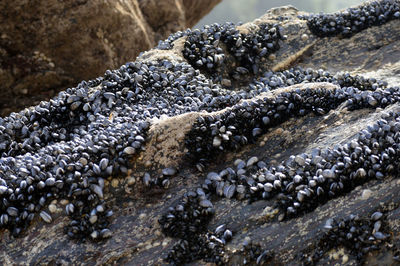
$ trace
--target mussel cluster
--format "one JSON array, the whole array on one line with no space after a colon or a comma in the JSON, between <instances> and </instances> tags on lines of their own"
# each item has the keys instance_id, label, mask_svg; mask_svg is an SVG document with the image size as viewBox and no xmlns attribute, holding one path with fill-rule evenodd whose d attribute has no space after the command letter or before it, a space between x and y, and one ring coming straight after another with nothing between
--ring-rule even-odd
<instances>
[{"instance_id":1,"label":"mussel cluster","mask_svg":"<svg viewBox=\"0 0 400 266\"><path fill-rule=\"evenodd\" d=\"M224 260L224 246L232 237L232 233L224 224L217 227L214 232L209 232L207 229L208 224L215 212L214 206L209 199L209 195L204 192L202 188L197 188L196 191L190 191L184 194L181 202L174 207L170 207L166 213L162 215L159 221L162 231L165 235L179 239L178 241L168 253L165 259L166 261L177 265L181 265L196 260L202 260L206 262L212 262L218 265L223 264Z\"/></svg>"},{"instance_id":2,"label":"mussel cluster","mask_svg":"<svg viewBox=\"0 0 400 266\"><path fill-rule=\"evenodd\" d=\"M186 239L180 239L172 248L165 259L165 261L174 265L182 265L198 260L202 260L205 262L213 263L216 265L225 265L224 254L224 244L221 239L217 238L221 236L219 236L209 232L198 235L195 235L195 237Z\"/></svg>"},{"instance_id":3,"label":"mussel cluster","mask_svg":"<svg viewBox=\"0 0 400 266\"><path fill-rule=\"evenodd\" d=\"M56 204L63 202L65 212L71 219L65 229L66 234L72 238L91 238L96 240L112 236L110 221L113 211L107 204L107 178L128 175L134 159L143 149L152 120L193 112L203 112L185 138L188 157L202 172L210 161L221 153L253 143L270 129L292 118L309 114L324 115L340 106L352 110L364 108L382 108L399 104L400 91L398 87L387 87L386 82L345 74L333 76L328 71L296 68L276 72L268 71L262 74L259 68L261 60L276 52L285 38L278 24L259 24L245 33L238 30L233 23L207 25L201 30L178 32L159 44L158 49L171 49L174 41L182 37L186 38L182 53L187 62L171 62L167 60L129 62L115 70L107 70L104 76L68 89L50 100L0 119L0 228L8 228L14 236L18 236L37 215L47 223L52 223L52 214L57 212ZM363 130L347 144L291 156L279 165L270 165L262 158L254 157L239 159L233 165L219 172L210 172L205 175L204 181L196 190L185 193L180 203L169 208L158 220L163 233L178 240L166 257L166 261L175 264L182 264L201 259L218 264L226 263L224 247L233 235L224 223L211 232L207 228L215 212L212 200L218 197L255 200L272 200L281 213L281 219L288 219L312 210L331 199L348 192L370 180L398 174L400 149L400 109L395 106L383 114L381 118ZM371 3L333 15L312 15L305 17L312 32L318 36L349 35L374 25L379 25L400 16L398 1L385 0ZM380 214L376 213L366 222L355 217L342 221L332 221L326 237L346 246L345 238L354 245L354 255L361 257L359 251L376 246L387 238L387 233L379 230ZM271 259L271 254L258 246L249 244L243 248L249 262L263 263ZM148 173L143 176L143 183L149 186L153 184L168 187L170 177L178 173L176 168L164 168L161 180L152 180ZM266 94L266 92L306 82L328 82L315 89L294 87ZM239 79L248 73L254 79L246 86L236 89L230 79ZM313 261L319 259L318 254L310 256ZM324 252L328 246L320 246Z\"/></svg>"},{"instance_id":4,"label":"mussel cluster","mask_svg":"<svg viewBox=\"0 0 400 266\"><path fill-rule=\"evenodd\" d=\"M243 259L239 262L243 265L269 265L274 264L270 261L274 256L273 252L272 252L268 250L264 250L260 244L258 243L254 243L249 239L245 239L243 245L242 249L240 250L240 254L242 258Z\"/></svg>"},{"instance_id":5,"label":"mussel cluster","mask_svg":"<svg viewBox=\"0 0 400 266\"><path fill-rule=\"evenodd\" d=\"M238 160L233 168L229 167L219 173L213 172L208 173L205 182L207 189L220 196L259 199L269 199L275 196L286 216L293 216L299 213L312 210L329 199L338 196L371 179L381 179L388 175L397 173L400 139L400 125L397 112L391 112L359 133L357 137L345 145L337 145L332 149L316 149L310 154L293 155L288 159L278 166L270 166L256 157L245 160ZM264 98L253 102L237 105L227 112L216 116L200 118L193 130L188 136L196 135L196 138L188 138L187 142L190 146L193 154L207 154L200 164L223 150L233 150L247 143L254 143L258 135L262 134L271 126L276 125L293 115L299 114L303 115L312 111L318 114L323 114L332 108L336 108L341 103L345 103L348 109L385 107L390 104L398 103L400 99L400 92L398 87L362 92L354 88L349 88L302 90L297 90L280 94L275 98Z\"/></svg>"},{"instance_id":6,"label":"mussel cluster","mask_svg":"<svg viewBox=\"0 0 400 266\"><path fill-rule=\"evenodd\" d=\"M317 207L331 199L352 191L355 187L373 179L381 180L389 176L398 176L400 148L400 108L393 108L387 112L383 113L381 118L358 133L354 139L343 145L338 144L331 148L322 149L316 148L309 154L305 153L291 156L280 164L276 166L269 166L267 162L253 156L245 160L237 159L233 167L229 167L219 172L209 172L206 176L200 191L211 197L215 195L220 197L254 200L272 200L274 207L280 210L279 221L292 218L313 210ZM337 99L342 99L350 109L384 106L390 104L398 104L400 93L398 88L377 89L376 91L360 91L354 88L320 90L331 96L321 102L328 103ZM375 228L374 235L375 239L369 238L368 243L384 240L387 236ZM352 248L358 251L357 258L361 259L370 249L358 245ZM371 216L374 221L379 220L382 214L378 212ZM341 245L343 240L331 239L333 244ZM216 154L209 154L211 159ZM318 89L312 91L318 94ZM217 121L227 121L225 118ZM354 241L361 241L357 237ZM242 129L249 128L243 125ZM376 100L371 100L371 96ZM198 169L203 170L203 166Z\"/></svg>"},{"instance_id":7,"label":"mussel cluster","mask_svg":"<svg viewBox=\"0 0 400 266\"><path fill-rule=\"evenodd\" d=\"M191 31L191 29L187 29L183 31L178 31L175 33L171 34L168 38L164 40L160 40L155 48L157 49L164 50L170 50L174 47L173 42L180 38L188 35Z\"/></svg>"},{"instance_id":8,"label":"mussel cluster","mask_svg":"<svg viewBox=\"0 0 400 266\"><path fill-rule=\"evenodd\" d=\"M394 19L400 19L400 1L396 0L382 0L380 1L372 1L354 8L349 8L344 11L331 14L313 14L299 17L307 20L307 25L312 33L320 37L327 37L340 35L346 37L348 37L372 26L378 26Z\"/></svg>"},{"instance_id":9,"label":"mussel cluster","mask_svg":"<svg viewBox=\"0 0 400 266\"><path fill-rule=\"evenodd\" d=\"M218 24L213 24L210 26L206 26L201 30L195 30L188 34L184 45L183 54L186 59L195 67L218 76L222 66L226 66L225 60L228 55L234 58L238 65L229 75L235 79L240 79L240 76L249 73L258 74L260 62L261 58L267 57L272 53L280 49L279 41L284 39L279 29L278 25L264 24L260 24L257 31L253 33L242 33L237 29L235 24L231 23L226 23L222 25Z\"/></svg>"},{"instance_id":10,"label":"mussel cluster","mask_svg":"<svg viewBox=\"0 0 400 266\"><path fill-rule=\"evenodd\" d=\"M188 155L201 161L222 151L236 149L246 144L255 142L257 138L267 131L270 128L280 124L292 117L299 116L303 116L311 112L322 115L344 103L350 109L385 107L390 104L397 103L399 99L399 88L397 87L380 90L370 91L362 91L353 87L342 87L344 88L330 89L323 88L313 89L295 89L291 91L280 93L273 97L266 97L255 100L244 101L235 105L224 112L214 115L199 117L192 130L187 134L186 143L189 150Z\"/></svg>"},{"instance_id":11,"label":"mussel cluster","mask_svg":"<svg viewBox=\"0 0 400 266\"><path fill-rule=\"evenodd\" d=\"M69 200L64 212L72 218L66 229L67 235L78 238L90 236L95 239L110 235L107 228L112 211L107 208L104 199L105 179L111 176L127 175L131 159L142 150L151 119L163 116L172 116L195 111L216 111L235 104L243 98L250 98L253 94L243 91L238 94L234 91L225 89L209 80L196 69L186 63L173 63L166 60L155 62L130 62L115 71L107 70L104 76L87 82L83 81L76 87L62 92L55 98L0 119L0 226L11 230L14 235L19 235L29 224L37 214L46 222L52 222L51 213L56 212L54 205L48 211L44 209L54 200Z\"/></svg>"},{"instance_id":12,"label":"mussel cluster","mask_svg":"<svg viewBox=\"0 0 400 266\"><path fill-rule=\"evenodd\" d=\"M173 116L192 111L215 111L241 100L236 97L230 97L231 91L221 88L210 81L196 69L185 63L172 63L165 60L158 62L130 62L124 65L120 69L106 72L104 77L81 83L76 87L62 92L55 98L0 119L0 226L11 230L14 235L19 235L29 224L37 214L46 222L52 222L51 214L55 211L54 205L49 211L45 209L53 200L69 200L64 212L72 218L66 229L69 236L78 238L90 236L96 239L102 236L109 236L108 230L109 218L112 213L106 206L104 199L104 189L105 179L111 176L127 175L133 157L142 150L151 119L163 116ZM232 98L232 102L224 101L228 98Z\"/></svg>"},{"instance_id":13,"label":"mussel cluster","mask_svg":"<svg viewBox=\"0 0 400 266\"><path fill-rule=\"evenodd\" d=\"M347 218L338 220L330 219L325 223L325 231L316 244L316 246L311 253L303 254L302 259L305 265L313 265L318 262L327 251L341 247L345 247L347 252L355 257L357 261L362 262L366 254L380 249L382 245L390 241L391 237L388 227L385 220L385 215L381 212L378 211L373 213L370 217L361 217L352 214Z\"/></svg>"},{"instance_id":14,"label":"mussel cluster","mask_svg":"<svg viewBox=\"0 0 400 266\"><path fill-rule=\"evenodd\" d=\"M285 36L281 34L281 28L276 24L260 24L255 32L242 33L236 28L236 24L228 22L223 24L213 23L215 24L205 26L201 29L191 30L189 29L183 32L178 32L172 35L164 41L160 41L157 48L163 50L172 49L174 41L181 37L185 37L186 39L184 44L183 55L192 66L209 74L216 80L222 80L221 74L230 64L225 63L228 56L233 58L237 65L233 70L229 69L229 76L239 80L241 76L249 73L258 74L259 70L260 60L279 50L280 46L279 41L285 39Z\"/></svg>"},{"instance_id":15,"label":"mussel cluster","mask_svg":"<svg viewBox=\"0 0 400 266\"><path fill-rule=\"evenodd\" d=\"M182 199L182 202L174 207L170 207L167 213L163 214L159 220L163 233L168 236L179 238L190 238L192 235L197 234L206 230L208 221L215 211L211 202L200 187L196 192L192 191L186 192Z\"/></svg>"}]
</instances>

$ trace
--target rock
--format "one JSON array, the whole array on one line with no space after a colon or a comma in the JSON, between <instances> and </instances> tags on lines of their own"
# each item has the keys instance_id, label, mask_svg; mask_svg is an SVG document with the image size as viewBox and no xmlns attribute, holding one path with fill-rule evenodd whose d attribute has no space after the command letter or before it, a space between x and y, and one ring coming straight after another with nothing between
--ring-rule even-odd
<instances>
[{"instance_id":1,"label":"rock","mask_svg":"<svg viewBox=\"0 0 400 266\"><path fill-rule=\"evenodd\" d=\"M175 1L171 0L159 1L132 0L124 1L86 1L85 0L34 2L20 0L16 1L7 0L0 3L0 33L0 115L4 117L8 113L53 97L61 89L74 86L80 81L91 79L103 74L106 69L115 68L137 57L139 53L155 46L159 40L165 39L169 34L191 27L213 8L221 0L193 1Z\"/></svg>"},{"instance_id":2,"label":"rock","mask_svg":"<svg viewBox=\"0 0 400 266\"><path fill-rule=\"evenodd\" d=\"M375 263L381 258L388 259L387 264L396 264L399 230L400 182L394 179L398 178L399 159L400 79L396 74L399 66L400 20L393 14L396 6L388 13L393 19L378 26L371 26L350 36L341 35L319 38L307 25L307 14L290 7L275 8L259 19L236 28L231 24L210 27L201 32L185 32L190 35L185 42L180 34L172 36L174 47L150 50L134 61L104 75L107 84L91 84L80 87L91 92L85 100L93 103L91 109L80 107L72 112L61 99L80 93L77 87L65 92L53 101L36 106L0 120L0 173L7 176L0 178L1 197L13 200L1 201L0 219L5 260L13 264L30 263L49 264L68 263L106 264L115 262L121 264L204 264L211 263L232 265L251 264L296 264ZM53 197L44 182L34 181L42 175L57 180L51 189L59 201L68 200L68 217L56 212L51 216L34 210L37 204L46 208ZM118 77L128 73L136 79L134 85L122 81L112 83L112 73ZM240 51L253 46L254 37L260 44L259 53L250 53L243 57ZM167 165L180 173L163 180L162 169ZM109 108L104 92L114 92L116 99ZM23 228L17 217L34 219ZM229 90L221 85L223 78L232 81ZM112 184L110 177L128 180ZM198 65L196 56L205 61L206 65ZM209 45L208 41L216 37L220 40ZM219 56L224 59L208 67ZM21 203L5 208L8 202ZM165 180L170 181L169 186L162 185ZM267 60L274 53L275 61ZM383 6L396 2L384 1ZM260 134L252 134L255 127ZM254 68L251 62L259 62Z\"/></svg>"}]
</instances>

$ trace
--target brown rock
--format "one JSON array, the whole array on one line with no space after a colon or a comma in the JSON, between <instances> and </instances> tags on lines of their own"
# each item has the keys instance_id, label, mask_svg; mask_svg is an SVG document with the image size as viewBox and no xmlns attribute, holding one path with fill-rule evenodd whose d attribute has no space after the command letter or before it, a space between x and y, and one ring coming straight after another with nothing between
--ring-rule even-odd
<instances>
[{"instance_id":1,"label":"brown rock","mask_svg":"<svg viewBox=\"0 0 400 266\"><path fill-rule=\"evenodd\" d=\"M18 1L5 0L0 2L0 112L1 116L55 95L60 89L75 85L82 80L88 80L103 74L106 69L113 69L128 61L133 61L141 51L147 50L155 46L159 40L166 38L171 33L191 27L203 16L211 10L221 0L197 1L170 0L162 1L149 0L107 1L96 0L92 1L82 0L60 1L55 0L45 1Z\"/></svg>"}]
</instances>

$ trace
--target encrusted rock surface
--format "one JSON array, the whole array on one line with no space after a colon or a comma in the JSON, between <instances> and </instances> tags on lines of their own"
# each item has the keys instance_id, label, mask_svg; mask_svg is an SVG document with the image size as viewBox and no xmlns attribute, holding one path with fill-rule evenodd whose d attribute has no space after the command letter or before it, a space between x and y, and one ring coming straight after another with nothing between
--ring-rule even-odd
<instances>
[{"instance_id":1,"label":"encrusted rock surface","mask_svg":"<svg viewBox=\"0 0 400 266\"><path fill-rule=\"evenodd\" d=\"M254 264L298 265L338 263L353 265L364 263L389 265L399 263L400 183L399 179L400 137L400 60L400 21L395 15L400 4L397 0L369 4L378 15L388 16L388 21L345 36L319 37L311 32L307 24L308 15L291 7L275 8L256 21L236 27L232 24L216 25L198 32L180 33L139 57L136 61L63 93L49 102L6 117L0 123L2 145L0 149L0 190L1 258L5 263L58 264L127 264L142 265L191 263L195 265L210 263L231 265ZM38 207L29 210L29 202Z\"/></svg>"},{"instance_id":2,"label":"encrusted rock surface","mask_svg":"<svg viewBox=\"0 0 400 266\"><path fill-rule=\"evenodd\" d=\"M150 49L156 45L158 41L166 38L169 34L191 27L214 7L220 0L197 1L167 0L163 1L145 0L113 1L97 1L76 0L68 1L11 1L7 0L0 2L0 115L2 116L52 97L59 91L75 85L82 80L94 78L102 74L107 69L113 69L128 61L132 61L143 51Z\"/></svg>"}]
</instances>

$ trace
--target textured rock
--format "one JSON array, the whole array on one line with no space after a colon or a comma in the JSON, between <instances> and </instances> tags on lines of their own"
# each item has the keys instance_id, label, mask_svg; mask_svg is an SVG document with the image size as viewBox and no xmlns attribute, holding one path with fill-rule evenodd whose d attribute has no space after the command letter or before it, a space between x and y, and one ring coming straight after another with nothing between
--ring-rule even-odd
<instances>
[{"instance_id":1,"label":"textured rock","mask_svg":"<svg viewBox=\"0 0 400 266\"><path fill-rule=\"evenodd\" d=\"M115 68L128 61L134 60L139 53L155 46L159 40L166 38L171 33L191 27L203 16L211 10L220 0L200 1L180 1L168 0L164 1L142 0L116 1L88 1L84 0L62 1L7 1L0 3L0 110L1 116L54 96L57 91L75 85L82 80L94 78L110 68Z\"/></svg>"},{"instance_id":2,"label":"textured rock","mask_svg":"<svg viewBox=\"0 0 400 266\"><path fill-rule=\"evenodd\" d=\"M223 233L227 240L232 238L217 255L224 256L226 264L241 265L245 259L251 263L271 263L289 265L297 265L316 251L322 250L319 259L321 265L337 263L359 264L357 256L344 247L323 249L324 242L319 242L327 228L346 228L347 224L338 227L333 220L347 219L351 213L370 223L382 212L382 233L378 232L381 225L373 223L375 238L391 237L374 251L361 258L371 263L395 264L394 257L398 256L400 207L398 171L393 171L383 177L361 181L367 172L362 168L357 169L354 183L348 184L340 196L326 198L310 203L310 208L298 216L286 217L276 205L284 199L276 197L266 199L250 198L251 204L239 196L248 188L247 183L218 187L209 199L196 198L193 194L183 196L190 189L196 190L207 179L219 182L222 178L221 170L231 166L239 171L255 165L256 157L261 168L287 160L285 164L296 170L309 163L304 154L313 154L316 148L333 148L338 144L348 143L351 149L358 149L356 140L360 131L377 122L385 124L380 118L388 118L388 112L400 113L399 102L375 108L378 103L367 98L365 105L353 109L344 102L334 106L324 106L327 102L318 103L323 107L293 118L288 112L282 119L260 119L266 127L264 131L254 133L252 120L257 110L252 111L248 120L238 121L244 126L236 130L249 130L248 141L233 149L226 144L224 150L218 149L228 132L236 129L219 127L216 134L223 136L214 147L212 138L196 139L196 125L202 121L238 111L240 106L248 107L251 102L272 100L287 93L296 92L298 96L305 91L323 93L340 89L345 85L326 81L322 82L312 81L260 92L251 99L239 101L225 107L222 102L218 110L190 112L170 117L164 115L152 120L143 151L132 158L132 165L127 178L106 178L103 197L114 213L110 226L112 237L98 242L88 240L71 240L62 230L70 220L61 214L52 214L52 221L49 225L36 217L20 237L14 238L8 230L1 231L2 260L8 263L78 264L84 262L90 264L161 264L176 243L188 246L175 237L185 235L186 231L174 232L168 223L159 223L160 217L178 221L174 223L190 232L190 226L175 219L186 207L177 205L182 198L194 201L190 215L204 217L202 212L213 206L215 213L207 225L204 219L199 228L204 227L211 231L229 228ZM293 66L323 68L334 74L341 71L364 75L385 81L391 86L399 86L399 56L391 56L399 53L400 20L394 20L380 26L368 28L348 38L335 37L321 38L314 36L307 27L306 21L298 19L297 15L304 14L291 7L282 7L270 11L260 19L237 27L244 33L257 32L257 25L268 22L280 23L287 40L280 41L280 49L259 62L260 70L285 70ZM217 78L207 70L199 68L204 75L204 87L212 79L217 86L211 88L223 91L224 85L235 91L250 87L249 83L263 74L243 74L238 81L230 75L240 64L233 56L225 51L227 58L220 67L224 69ZM166 59L174 63L187 61L183 55L184 39L175 41L172 50L150 50L137 59L144 62ZM176 176L170 178L166 189L156 184L148 188L151 179L160 177L167 166L178 169ZM199 162L187 159L187 152L194 152L189 140L213 151L195 159L206 159ZM285 185L274 177L282 178L282 172L273 176L266 174L261 182L271 179L263 189L270 191L281 189ZM387 142L374 143L372 149L365 147L357 152L377 153L381 144L385 145L395 139L387 138ZM195 254L198 260L192 263L202 264L209 254L193 251L188 256ZM209 241L209 234L199 235L197 231L189 236L193 240ZM351 100L356 101L369 92L369 88L360 89ZM307 193L300 188L297 194L298 202L306 202ZM384 159L398 161L398 152L391 158L381 152L375 160ZM355 152L349 155L350 163L357 164L361 161ZM211 246L220 251L221 245L214 237ZM383 126L378 132L390 132L392 128ZM99 85L90 90L105 90L107 86ZM250 185L251 193L256 194L257 186ZM329 169L325 174L330 179L335 179ZM303 180L295 175L293 181L300 184ZM391 148L400 149L396 141ZM313 160L321 162L322 158L315 156ZM210 94L218 92L208 88ZM60 199L56 207L63 205ZM363 167L372 167L367 162Z\"/></svg>"}]
</instances>

